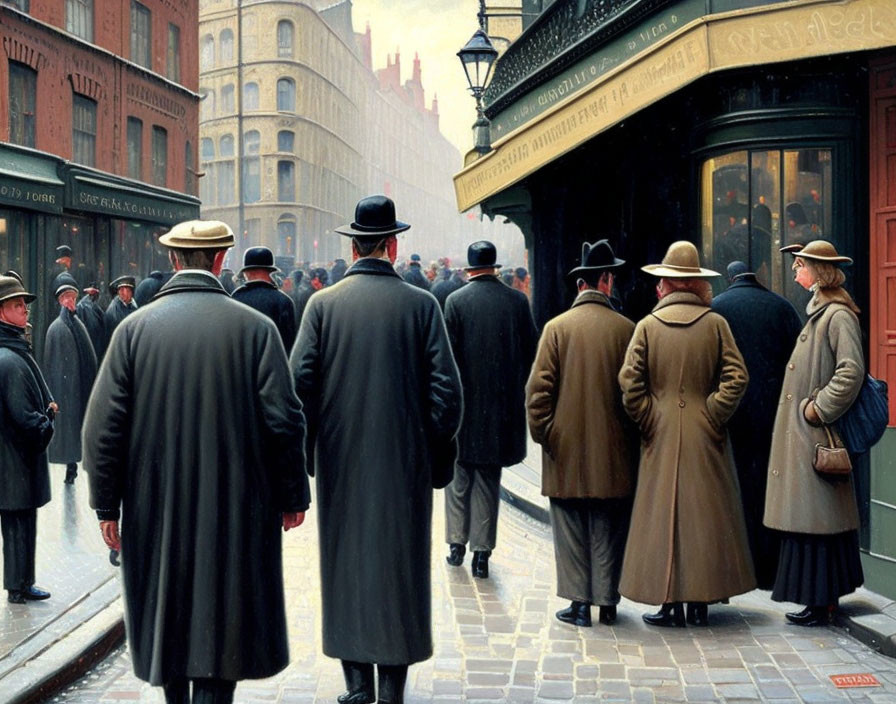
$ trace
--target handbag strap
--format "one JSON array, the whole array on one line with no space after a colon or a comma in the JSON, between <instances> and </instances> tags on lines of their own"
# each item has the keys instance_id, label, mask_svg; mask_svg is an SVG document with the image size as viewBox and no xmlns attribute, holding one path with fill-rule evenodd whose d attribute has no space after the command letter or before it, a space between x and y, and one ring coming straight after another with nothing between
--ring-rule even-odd
<instances>
[{"instance_id":1,"label":"handbag strap","mask_svg":"<svg viewBox=\"0 0 896 704\"><path fill-rule=\"evenodd\" d=\"M833 437L832 433L828 424L823 424L822 428L823 427L828 439L828 446L832 448L837 447Z\"/></svg>"}]
</instances>

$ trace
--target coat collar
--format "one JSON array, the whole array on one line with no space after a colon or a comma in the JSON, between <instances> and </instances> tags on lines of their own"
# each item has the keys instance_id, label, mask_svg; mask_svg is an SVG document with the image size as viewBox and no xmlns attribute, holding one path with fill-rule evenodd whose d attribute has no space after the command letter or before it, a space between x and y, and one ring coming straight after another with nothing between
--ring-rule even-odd
<instances>
[{"instance_id":1,"label":"coat collar","mask_svg":"<svg viewBox=\"0 0 896 704\"><path fill-rule=\"evenodd\" d=\"M613 307L608 297L600 291L588 289L578 294L576 298L572 304L571 308L586 304L596 304L603 305L612 309Z\"/></svg>"},{"instance_id":2,"label":"coat collar","mask_svg":"<svg viewBox=\"0 0 896 704\"><path fill-rule=\"evenodd\" d=\"M363 274L393 276L397 278L401 278L395 270L391 263L387 260L365 257L357 260L345 273L346 277L358 274Z\"/></svg>"},{"instance_id":3,"label":"coat collar","mask_svg":"<svg viewBox=\"0 0 896 704\"><path fill-rule=\"evenodd\" d=\"M193 270L182 270L174 275L159 291L153 298L154 300L166 295L190 291L217 293L228 295L218 279L209 272Z\"/></svg>"},{"instance_id":4,"label":"coat collar","mask_svg":"<svg viewBox=\"0 0 896 704\"><path fill-rule=\"evenodd\" d=\"M740 274L736 279L727 289L742 288L757 288L765 290L767 289L759 282L755 274L752 273Z\"/></svg>"},{"instance_id":5,"label":"coat collar","mask_svg":"<svg viewBox=\"0 0 896 704\"><path fill-rule=\"evenodd\" d=\"M819 314L829 306L834 303L842 304L851 310L854 310L855 303L849 294L841 287L835 287L837 288L817 289L812 298L807 305L806 309L807 315L811 318Z\"/></svg>"},{"instance_id":6,"label":"coat collar","mask_svg":"<svg viewBox=\"0 0 896 704\"><path fill-rule=\"evenodd\" d=\"M273 282L262 280L255 280L251 281L248 281L240 286L237 290L244 289L267 288L278 290L280 289Z\"/></svg>"},{"instance_id":7,"label":"coat collar","mask_svg":"<svg viewBox=\"0 0 896 704\"><path fill-rule=\"evenodd\" d=\"M490 274L481 274L468 277L468 283L484 282L495 283L501 283L501 285L505 285L494 275Z\"/></svg>"},{"instance_id":8,"label":"coat collar","mask_svg":"<svg viewBox=\"0 0 896 704\"><path fill-rule=\"evenodd\" d=\"M651 314L662 322L673 325L690 325L711 310L705 305L698 295L685 291L677 291L666 296L658 302Z\"/></svg>"}]
</instances>

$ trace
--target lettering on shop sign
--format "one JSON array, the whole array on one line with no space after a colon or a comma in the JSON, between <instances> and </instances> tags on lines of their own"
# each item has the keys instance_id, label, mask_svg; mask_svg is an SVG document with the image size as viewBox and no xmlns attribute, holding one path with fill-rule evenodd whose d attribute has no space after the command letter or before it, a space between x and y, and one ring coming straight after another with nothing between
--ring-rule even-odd
<instances>
[{"instance_id":1,"label":"lettering on shop sign","mask_svg":"<svg viewBox=\"0 0 896 704\"><path fill-rule=\"evenodd\" d=\"M185 114L186 110L182 103L178 100L162 92L137 83L128 83L126 91L128 98L134 102L144 105L164 114L179 120L183 119Z\"/></svg>"},{"instance_id":2,"label":"lettering on shop sign","mask_svg":"<svg viewBox=\"0 0 896 704\"><path fill-rule=\"evenodd\" d=\"M57 194L25 189L14 185L0 184L0 197L13 201L20 202L53 205L57 205Z\"/></svg>"},{"instance_id":3,"label":"lettering on shop sign","mask_svg":"<svg viewBox=\"0 0 896 704\"><path fill-rule=\"evenodd\" d=\"M878 680L872 675L868 673L860 674L831 675L830 678L835 686L839 688L877 687L881 686Z\"/></svg>"},{"instance_id":4,"label":"lettering on shop sign","mask_svg":"<svg viewBox=\"0 0 896 704\"><path fill-rule=\"evenodd\" d=\"M174 221L183 217L184 213L181 209L135 202L112 196L104 196L82 191L78 195L78 204L83 207L87 207L91 209L98 209L108 213L136 216L145 219L160 221Z\"/></svg>"}]
</instances>

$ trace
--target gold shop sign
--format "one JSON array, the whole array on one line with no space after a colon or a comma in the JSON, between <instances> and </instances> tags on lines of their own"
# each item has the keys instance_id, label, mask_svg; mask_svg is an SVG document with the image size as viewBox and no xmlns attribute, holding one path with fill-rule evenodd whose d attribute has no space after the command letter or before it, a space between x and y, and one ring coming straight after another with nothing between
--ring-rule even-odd
<instances>
[{"instance_id":1,"label":"gold shop sign","mask_svg":"<svg viewBox=\"0 0 896 704\"><path fill-rule=\"evenodd\" d=\"M496 142L493 151L470 164L454 177L458 209L464 211L501 191L622 120L709 73L744 66L779 62L816 56L881 48L896 45L896 3L892 0L798 0L794 3L747 9L699 18L601 78Z\"/></svg>"}]
</instances>

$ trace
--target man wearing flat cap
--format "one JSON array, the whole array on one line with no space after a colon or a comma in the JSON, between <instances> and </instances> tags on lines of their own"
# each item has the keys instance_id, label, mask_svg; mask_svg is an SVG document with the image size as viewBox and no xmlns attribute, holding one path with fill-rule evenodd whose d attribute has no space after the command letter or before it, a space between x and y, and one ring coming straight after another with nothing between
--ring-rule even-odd
<instances>
[{"instance_id":1,"label":"man wearing flat cap","mask_svg":"<svg viewBox=\"0 0 896 704\"><path fill-rule=\"evenodd\" d=\"M287 354L291 351L296 335L295 306L291 298L280 290L271 278L271 274L280 270L275 265L272 251L268 247L259 246L247 249L243 258L243 267L238 274L246 279L245 283L233 291L232 298L260 312L273 320L278 329L282 341Z\"/></svg>"},{"instance_id":2,"label":"man wearing flat cap","mask_svg":"<svg viewBox=\"0 0 896 704\"><path fill-rule=\"evenodd\" d=\"M160 238L177 273L163 286L152 303L129 316L115 329L90 400L84 426L85 466L89 477L91 506L96 509L105 543L121 553L128 640L136 676L164 689L167 702L181 703L192 702L231 702L237 680L271 677L288 665L280 532L302 524L310 499L303 452L305 426L301 405L291 384L287 359L275 325L261 314L229 298L217 277L225 254L235 241L231 229L219 221L191 221L179 224ZM126 529L119 534L119 516Z\"/></svg>"},{"instance_id":3,"label":"man wearing flat cap","mask_svg":"<svg viewBox=\"0 0 896 704\"><path fill-rule=\"evenodd\" d=\"M527 418L533 439L542 446L542 493L549 497L555 549L558 597L570 600L570 606L556 613L558 620L581 627L591 627L591 605L599 606L599 620L606 625L613 623L620 598L619 585L637 466L637 433L623 412L617 378L635 324L615 311L611 303L615 272L626 262L616 257L607 239L592 244L584 242L581 265L571 270L566 278L575 283L578 293L570 310L549 321L542 334L526 389Z\"/></svg>"},{"instance_id":4,"label":"man wearing flat cap","mask_svg":"<svg viewBox=\"0 0 896 704\"><path fill-rule=\"evenodd\" d=\"M24 604L29 600L47 599L51 594L35 586L36 517L38 508L50 501L50 485L46 449L53 434L55 413L58 408L24 338L28 314L26 305L36 298L26 291L17 277L0 275L0 419L0 524L3 541L3 580L10 604Z\"/></svg>"},{"instance_id":5,"label":"man wearing flat cap","mask_svg":"<svg viewBox=\"0 0 896 704\"><path fill-rule=\"evenodd\" d=\"M109 291L114 297L105 311L104 323L107 345L117 326L129 315L139 308L133 298L136 282L133 276L123 275L109 283Z\"/></svg>"},{"instance_id":6,"label":"man wearing flat cap","mask_svg":"<svg viewBox=\"0 0 896 704\"><path fill-rule=\"evenodd\" d=\"M454 356L460 372L464 395L463 419L458 437L458 458L453 481L445 490L446 522L446 541L449 546L448 564L457 566L462 563L468 541L473 554L471 570L474 577L487 578L489 558L496 543L502 467L515 465L526 457L525 385L535 352L537 332L526 295L505 286L497 279L496 247L489 241L477 241L468 246L468 284L448 297L445 304L445 320Z\"/></svg>"},{"instance_id":7,"label":"man wearing flat cap","mask_svg":"<svg viewBox=\"0 0 896 704\"><path fill-rule=\"evenodd\" d=\"M97 358L86 327L76 315L77 283L68 273L57 276L52 286L54 295L60 306L59 315L49 326L46 336L43 359L48 386L61 410L56 420L56 429L48 450L50 463L66 465L65 484L73 484L77 473L77 465L82 459L81 429L89 397L97 370Z\"/></svg>"},{"instance_id":8,"label":"man wearing flat cap","mask_svg":"<svg viewBox=\"0 0 896 704\"><path fill-rule=\"evenodd\" d=\"M453 460L452 445L460 420L462 401L460 382L438 303L431 295L404 282L393 269L397 246L396 234L411 227L396 220L394 203L385 196L371 196L357 203L354 222L335 231L351 238L355 261L340 282L315 294L309 301L290 360L295 385L309 418L308 452L317 481L324 654L341 660L348 691L338 699L341 704L402 704L408 666L432 656L430 567L433 488L446 485ZM379 674L378 694L374 686L374 664Z\"/></svg>"}]
</instances>

